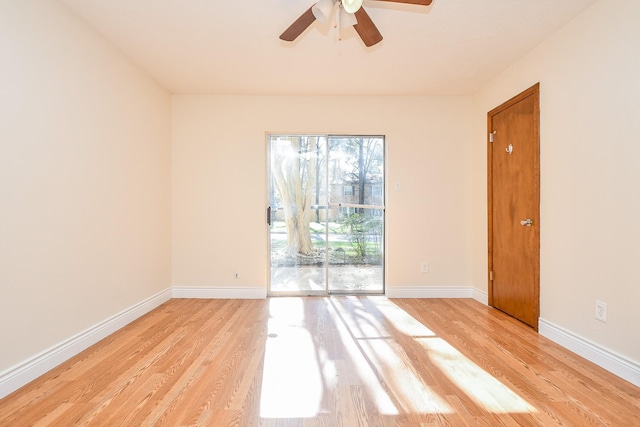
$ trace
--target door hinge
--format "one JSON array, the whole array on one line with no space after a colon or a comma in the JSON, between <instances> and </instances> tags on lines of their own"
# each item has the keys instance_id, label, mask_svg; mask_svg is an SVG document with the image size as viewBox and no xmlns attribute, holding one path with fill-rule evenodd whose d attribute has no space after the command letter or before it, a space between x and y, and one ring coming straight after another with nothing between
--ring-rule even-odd
<instances>
[{"instance_id":1,"label":"door hinge","mask_svg":"<svg viewBox=\"0 0 640 427\"><path fill-rule=\"evenodd\" d=\"M496 132L497 131L491 131L493 132L489 132L489 142L492 143L494 142L494 136Z\"/></svg>"},{"instance_id":2,"label":"door hinge","mask_svg":"<svg viewBox=\"0 0 640 427\"><path fill-rule=\"evenodd\" d=\"M493 271L490 271L489 274L489 280L492 281L493 281Z\"/></svg>"}]
</instances>

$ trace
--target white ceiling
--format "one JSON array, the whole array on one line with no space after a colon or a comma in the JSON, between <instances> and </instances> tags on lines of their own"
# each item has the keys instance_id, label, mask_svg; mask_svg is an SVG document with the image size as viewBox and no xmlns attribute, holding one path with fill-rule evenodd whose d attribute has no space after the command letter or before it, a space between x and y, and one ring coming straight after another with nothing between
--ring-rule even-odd
<instances>
[{"instance_id":1,"label":"white ceiling","mask_svg":"<svg viewBox=\"0 0 640 427\"><path fill-rule=\"evenodd\" d=\"M313 4L312 0L59 0L80 16L148 73L173 93L312 95L471 95L596 0L434 0L430 7L366 0L363 5L384 37L383 41L371 48L365 48L352 27L343 31L343 41L337 41L337 31L328 23L315 22L293 43L281 41L278 36L296 19Z\"/></svg>"}]
</instances>

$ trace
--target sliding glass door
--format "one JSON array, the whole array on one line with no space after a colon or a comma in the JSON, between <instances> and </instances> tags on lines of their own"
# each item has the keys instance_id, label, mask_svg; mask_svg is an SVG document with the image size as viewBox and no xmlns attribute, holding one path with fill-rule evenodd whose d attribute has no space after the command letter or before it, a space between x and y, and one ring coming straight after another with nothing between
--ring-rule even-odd
<instances>
[{"instance_id":1,"label":"sliding glass door","mask_svg":"<svg viewBox=\"0 0 640 427\"><path fill-rule=\"evenodd\" d=\"M269 205L268 209L270 269L270 294L313 295L325 295L329 293L384 293L384 137L376 136L273 135L268 136L269 151Z\"/></svg>"}]
</instances>

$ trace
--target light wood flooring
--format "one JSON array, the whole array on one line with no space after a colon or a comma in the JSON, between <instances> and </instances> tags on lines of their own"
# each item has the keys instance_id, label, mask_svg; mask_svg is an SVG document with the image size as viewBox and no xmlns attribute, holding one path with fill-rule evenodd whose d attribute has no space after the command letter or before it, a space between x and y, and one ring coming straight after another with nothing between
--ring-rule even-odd
<instances>
[{"instance_id":1,"label":"light wood flooring","mask_svg":"<svg viewBox=\"0 0 640 427\"><path fill-rule=\"evenodd\" d=\"M640 389L549 341L526 326L496 310L469 299L422 299L390 300L384 297L316 297L308 298L273 298L265 300L212 300L174 299L0 401L0 426L309 426L640 426Z\"/></svg>"}]
</instances>

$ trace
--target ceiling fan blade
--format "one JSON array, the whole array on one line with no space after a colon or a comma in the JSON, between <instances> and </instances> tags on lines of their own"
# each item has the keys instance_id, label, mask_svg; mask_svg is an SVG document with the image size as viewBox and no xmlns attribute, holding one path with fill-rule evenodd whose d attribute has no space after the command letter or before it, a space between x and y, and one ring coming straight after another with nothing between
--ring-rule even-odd
<instances>
[{"instance_id":1,"label":"ceiling fan blade","mask_svg":"<svg viewBox=\"0 0 640 427\"><path fill-rule=\"evenodd\" d=\"M399 3L412 4L418 5L429 6L432 2L434 0L377 0L380 1L395 2Z\"/></svg>"},{"instance_id":2,"label":"ceiling fan blade","mask_svg":"<svg viewBox=\"0 0 640 427\"><path fill-rule=\"evenodd\" d=\"M380 42L383 38L381 34L375 25L366 11L362 7L355 12L356 18L358 22L354 27L354 28L366 46L370 47Z\"/></svg>"},{"instance_id":3,"label":"ceiling fan blade","mask_svg":"<svg viewBox=\"0 0 640 427\"><path fill-rule=\"evenodd\" d=\"M279 38L286 41L293 41L301 34L314 22L316 18L313 14L312 7L305 12L295 21L281 34Z\"/></svg>"}]
</instances>

